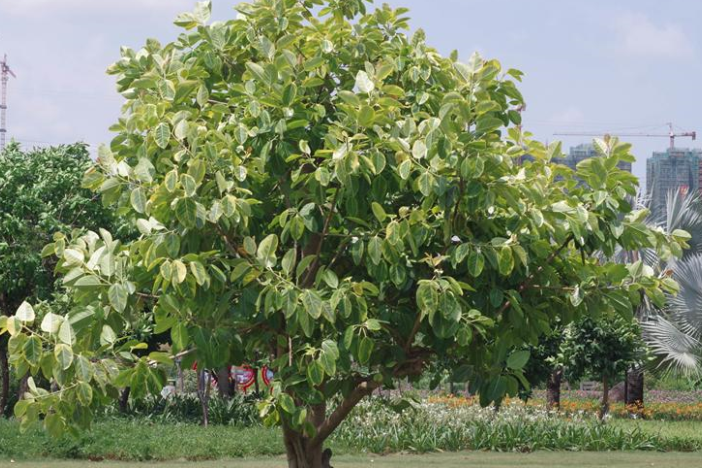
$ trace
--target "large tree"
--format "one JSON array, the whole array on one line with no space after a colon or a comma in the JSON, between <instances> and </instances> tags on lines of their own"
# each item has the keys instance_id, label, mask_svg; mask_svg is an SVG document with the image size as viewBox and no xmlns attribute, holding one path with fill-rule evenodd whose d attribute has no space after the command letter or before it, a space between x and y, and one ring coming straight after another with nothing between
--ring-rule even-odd
<instances>
[{"instance_id":1,"label":"large tree","mask_svg":"<svg viewBox=\"0 0 702 468\"><path fill-rule=\"evenodd\" d=\"M49 259L42 260L41 252L44 246L52 241L55 232L67 233L76 228L96 229L100 226L110 227L111 213L99 203L99 197L90 191L80 187L83 175L92 163L85 145L78 144L23 151L17 143L11 143L0 155L0 315L11 315L24 300L43 300L50 299L55 289L54 266L56 262ZM0 386L0 416L7 405L10 378L7 357L7 337L0 337L0 372L2 379Z\"/></svg>"},{"instance_id":2,"label":"large tree","mask_svg":"<svg viewBox=\"0 0 702 468\"><path fill-rule=\"evenodd\" d=\"M563 324L587 309L629 312L643 293L658 301L675 283L658 278L640 264L622 265L591 257L590 253L650 247L667 257L685 245L686 233L667 234L647 228L626 199L635 192L636 178L616 168L619 160L632 160L627 147L615 140L597 141L603 156L581 163L576 174L549 162L561 146L532 143L519 127L523 99L515 83L522 74L475 55L466 63L442 56L426 44L422 30L408 38L406 10L384 6L367 14L363 0L262 0L238 6L239 18L209 25L210 3L202 3L175 22L187 30L169 45L150 40L139 52L124 48L121 59L110 68L126 101L110 146L101 149L97 166L87 173L85 185L101 192L104 202L133 217L142 237L124 244L108 233L60 237L50 247L77 306L66 316L36 317L31 305L24 303L15 316L0 324L10 332L17 362L58 382L58 393L32 387L33 396L14 409L25 422L45 414L44 424L51 433L88 426L95 401L116 394L114 387L129 384L134 395L158 391L174 355L210 369L244 361L262 360L276 371L271 394L260 406L265 423L281 425L290 467L322 467L330 462L322 444L362 398L400 378L417 378L437 361L454 369L454 378L468 378L484 404L517 393L528 351L508 351L539 340L558 316ZM173 354L132 355L140 345L115 338L145 308L154 310L157 332L170 331ZM516 164L527 151L534 161Z\"/></svg>"}]
</instances>

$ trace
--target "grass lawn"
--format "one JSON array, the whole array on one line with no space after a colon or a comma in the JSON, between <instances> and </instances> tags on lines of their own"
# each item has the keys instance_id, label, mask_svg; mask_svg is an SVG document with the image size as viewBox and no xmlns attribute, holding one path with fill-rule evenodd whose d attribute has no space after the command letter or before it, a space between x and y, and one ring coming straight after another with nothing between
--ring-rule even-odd
<instances>
[{"instance_id":1,"label":"grass lawn","mask_svg":"<svg viewBox=\"0 0 702 468\"><path fill-rule=\"evenodd\" d=\"M450 468L478 467L505 468L521 467L528 468L600 467L605 468L630 467L653 467L657 468L702 467L702 456L698 453L615 452L606 453L590 452L581 453L561 452L542 452L527 454L475 452L464 452L453 454L407 455L395 455L382 457L362 456L342 456L332 458L332 464L337 468L375 467L380 468L431 468L435 467ZM119 462L102 462L98 464L87 461L67 461L27 460L10 464L0 460L0 466L14 466L28 468L85 468L89 467L122 468L266 468L286 467L285 461L281 458L268 458L266 459L248 459L195 462L173 462L151 463Z\"/></svg>"},{"instance_id":2,"label":"grass lawn","mask_svg":"<svg viewBox=\"0 0 702 468\"><path fill-rule=\"evenodd\" d=\"M660 436L671 439L676 438L694 440L698 441L702 447L702 422L696 421L664 421L642 420L621 420L613 419L608 424L630 430L638 429L644 432Z\"/></svg>"}]
</instances>

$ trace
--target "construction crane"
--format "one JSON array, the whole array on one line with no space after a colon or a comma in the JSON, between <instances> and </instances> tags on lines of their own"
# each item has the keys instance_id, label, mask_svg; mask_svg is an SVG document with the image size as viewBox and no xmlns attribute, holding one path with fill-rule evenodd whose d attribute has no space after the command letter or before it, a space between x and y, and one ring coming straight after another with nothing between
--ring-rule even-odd
<instances>
[{"instance_id":1,"label":"construction crane","mask_svg":"<svg viewBox=\"0 0 702 468\"><path fill-rule=\"evenodd\" d=\"M7 130L6 125L7 97L7 86L10 76L16 78L16 76L7 63L7 55L5 54L3 59L0 63L0 88L1 86L0 95L0 153L5 147Z\"/></svg>"},{"instance_id":2,"label":"construction crane","mask_svg":"<svg viewBox=\"0 0 702 468\"><path fill-rule=\"evenodd\" d=\"M556 133L553 135L562 136L584 136L599 137L603 136L632 137L665 137L670 139L670 149L675 149L675 139L682 137L690 137L694 142L697 135L695 131L687 132L681 132L677 133L674 131L672 123L667 123L669 129L669 133L606 133L584 132L566 132Z\"/></svg>"}]
</instances>

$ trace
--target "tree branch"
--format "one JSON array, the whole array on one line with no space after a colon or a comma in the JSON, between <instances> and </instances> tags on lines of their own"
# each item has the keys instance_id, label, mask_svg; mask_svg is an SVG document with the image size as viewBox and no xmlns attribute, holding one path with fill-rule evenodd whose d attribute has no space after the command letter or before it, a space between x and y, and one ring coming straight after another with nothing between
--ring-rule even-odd
<instances>
[{"instance_id":1,"label":"tree branch","mask_svg":"<svg viewBox=\"0 0 702 468\"><path fill-rule=\"evenodd\" d=\"M517 291L520 294L528 288L535 279L537 275L543 271L546 265L549 265L569 244L575 237L571 234L566 239L563 244L548 257L545 263L541 265L531 274L527 278L519 287ZM506 300L498 311L498 315L501 315L508 310L511 305L511 301Z\"/></svg>"},{"instance_id":2,"label":"tree branch","mask_svg":"<svg viewBox=\"0 0 702 468\"><path fill-rule=\"evenodd\" d=\"M310 440L309 445L310 450L320 447L329 436L346 418L351 411L364 397L369 395L382 384L374 381L364 381L357 386L348 397L344 399L340 405L336 407L332 413L318 428L316 435Z\"/></svg>"},{"instance_id":3,"label":"tree branch","mask_svg":"<svg viewBox=\"0 0 702 468\"><path fill-rule=\"evenodd\" d=\"M307 272L304 279L301 283L302 287L309 287L310 283L317 271L319 266L321 252L324 242L329 230L329 226L334 213L339 193L341 189L337 188L332 201L329 212L325 220L324 226L315 247L315 257Z\"/></svg>"}]
</instances>

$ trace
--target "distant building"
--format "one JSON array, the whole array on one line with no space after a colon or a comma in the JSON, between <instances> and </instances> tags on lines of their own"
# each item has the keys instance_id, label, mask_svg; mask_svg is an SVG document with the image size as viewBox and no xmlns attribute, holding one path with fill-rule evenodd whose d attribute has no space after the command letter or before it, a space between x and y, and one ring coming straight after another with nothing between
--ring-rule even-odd
<instances>
[{"instance_id":1,"label":"distant building","mask_svg":"<svg viewBox=\"0 0 702 468\"><path fill-rule=\"evenodd\" d=\"M669 191L679 191L684 194L691 191L699 192L702 185L702 149L693 149L673 148L662 152L654 152L651 158L647 159L646 185L651 205L651 209L654 215L661 215L665 213L666 197Z\"/></svg>"},{"instance_id":2,"label":"distant building","mask_svg":"<svg viewBox=\"0 0 702 468\"><path fill-rule=\"evenodd\" d=\"M577 164L584 160L594 157L599 157L600 155L596 150L592 144L581 144L574 147L571 147L568 155L561 159L557 160L559 163L567 166L574 170L576 169ZM623 170L630 172L632 172L632 163L620 161L618 167Z\"/></svg>"}]
</instances>

